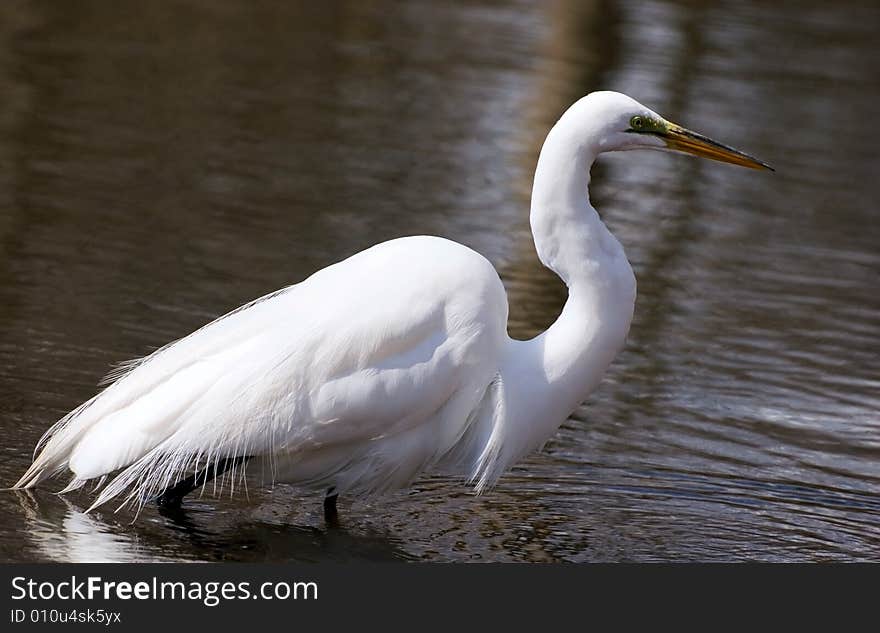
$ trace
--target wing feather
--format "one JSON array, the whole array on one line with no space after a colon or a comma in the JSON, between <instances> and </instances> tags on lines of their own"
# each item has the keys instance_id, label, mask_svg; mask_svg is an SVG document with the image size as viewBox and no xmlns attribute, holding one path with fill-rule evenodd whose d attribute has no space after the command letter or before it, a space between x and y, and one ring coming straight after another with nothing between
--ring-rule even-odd
<instances>
[{"instance_id":1,"label":"wing feather","mask_svg":"<svg viewBox=\"0 0 880 633\"><path fill-rule=\"evenodd\" d=\"M438 260L425 256L425 249L437 244L388 242L316 273L304 282L267 295L214 321L186 337L128 365L111 386L53 427L38 457L17 485L24 488L68 465L76 477L71 486L124 469L99 495L96 506L131 488L129 499L145 500L201 464L226 457L319 451L368 443L409 432L443 408L474 374L466 371L478 367L486 385L492 379L490 356L499 352L506 320L506 297L500 315L496 296L491 319L473 305L486 300L486 292L474 279L475 253L458 245L450 252L447 241L431 238L444 244ZM468 414L463 415L460 429L449 430L450 437L460 437ZM476 394L486 386L468 386ZM400 266L406 259L419 265Z\"/></svg>"}]
</instances>

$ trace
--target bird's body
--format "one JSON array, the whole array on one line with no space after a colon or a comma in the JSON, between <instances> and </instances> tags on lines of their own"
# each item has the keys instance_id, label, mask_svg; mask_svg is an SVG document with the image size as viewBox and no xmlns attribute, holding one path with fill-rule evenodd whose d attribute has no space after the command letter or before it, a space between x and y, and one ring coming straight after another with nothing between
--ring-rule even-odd
<instances>
[{"instance_id":1,"label":"bird's body","mask_svg":"<svg viewBox=\"0 0 880 633\"><path fill-rule=\"evenodd\" d=\"M382 243L315 273L306 280L250 303L143 359L126 365L107 389L60 421L47 435L34 462L16 486L29 487L66 468L74 472L69 491L92 479L119 473L98 495L96 506L128 490L128 498L142 502L157 495L200 466L231 458L249 458L248 469L274 481L287 481L340 493L374 493L404 487L422 472L435 468L472 480L481 491L507 468L546 440L595 387L624 342L634 310L635 280L622 248L600 220L587 198L588 169L600 151L625 148L632 139L603 132L635 116L656 117L651 111L618 93L594 93L574 105L551 131L538 162L530 218L539 256L569 287L569 299L555 324L532 341L516 341L506 335L508 306L505 288L491 264L474 250L439 237L415 236ZM643 147L657 147L655 140L640 139Z\"/></svg>"}]
</instances>

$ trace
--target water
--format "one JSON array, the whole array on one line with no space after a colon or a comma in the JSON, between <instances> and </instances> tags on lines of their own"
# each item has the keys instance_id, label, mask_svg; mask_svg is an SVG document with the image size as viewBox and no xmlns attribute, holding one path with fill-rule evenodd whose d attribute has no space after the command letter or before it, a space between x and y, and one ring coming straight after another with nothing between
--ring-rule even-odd
<instances>
[{"instance_id":1,"label":"water","mask_svg":"<svg viewBox=\"0 0 880 633\"><path fill-rule=\"evenodd\" d=\"M434 233L469 244L495 262L510 292L512 335L530 337L553 321L564 300L563 288L537 261L528 231L527 208L532 171L545 131L571 101L594 88L624 90L672 119L740 147L777 166L776 175L651 152L604 157L594 170L592 200L626 247L639 279L639 298L629 343L601 387L546 446L482 498L443 478L423 478L413 490L369 502L341 500L341 527L326 529L317 500L285 485L233 499L196 498L176 523L148 508L134 524L128 512L83 514L88 495L55 496L47 486L31 495L0 493L0 560L186 560L799 561L880 559L880 240L876 107L880 77L876 53L877 8L864 4L732 2L349 2L345 3L157 2L140 7L19 1L0 3L0 377L1 483L9 485L26 469L34 443L53 421L91 395L111 363L145 353L252 298L301 278L370 244L405 234Z\"/></svg>"}]
</instances>

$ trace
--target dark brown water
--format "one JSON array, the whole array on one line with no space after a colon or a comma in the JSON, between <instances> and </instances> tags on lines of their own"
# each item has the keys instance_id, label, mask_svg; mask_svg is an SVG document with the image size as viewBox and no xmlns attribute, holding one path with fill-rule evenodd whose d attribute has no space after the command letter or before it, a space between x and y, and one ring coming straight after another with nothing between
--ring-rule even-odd
<instances>
[{"instance_id":1,"label":"dark brown water","mask_svg":"<svg viewBox=\"0 0 880 633\"><path fill-rule=\"evenodd\" d=\"M195 499L177 523L147 509L133 525L131 513L83 513L88 495L54 496L61 483L28 495L0 492L0 560L272 560L802 561L880 559L880 214L877 33L880 12L870 4L733 2L248 2L71 3L12 0L0 5L0 484L10 485L26 467L37 439L52 422L92 394L111 363L144 354L238 305L379 241L416 232L446 236L474 247L495 262L510 291L512 335L531 336L553 321L564 299L563 287L537 263L527 226L528 191L538 150L548 128L571 101L596 88L620 89L675 120L752 152L779 169L771 175L667 154L631 153L603 158L594 171L592 200L626 247L639 279L639 298L629 343L601 387L545 448L478 499L458 483L428 478L409 491L371 502L341 501L341 527L326 529L317 500L284 485L235 499Z\"/></svg>"}]
</instances>

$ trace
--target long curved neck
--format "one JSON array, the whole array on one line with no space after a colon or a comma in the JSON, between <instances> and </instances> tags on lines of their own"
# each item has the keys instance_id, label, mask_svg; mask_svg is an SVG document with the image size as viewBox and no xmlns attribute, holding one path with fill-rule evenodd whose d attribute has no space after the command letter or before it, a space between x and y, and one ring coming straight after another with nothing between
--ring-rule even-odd
<instances>
[{"instance_id":1,"label":"long curved neck","mask_svg":"<svg viewBox=\"0 0 880 633\"><path fill-rule=\"evenodd\" d=\"M576 145L572 139L578 136L565 128L566 120L564 116L550 133L544 145L537 165L533 189L530 220L535 243L540 260L567 284L569 296L560 316L547 331L529 341L511 341L501 373L505 404L505 457L512 462L545 442L598 384L603 374L623 345L632 318L635 296L635 279L622 247L599 218L588 197L589 170L599 150Z\"/></svg>"}]
</instances>

